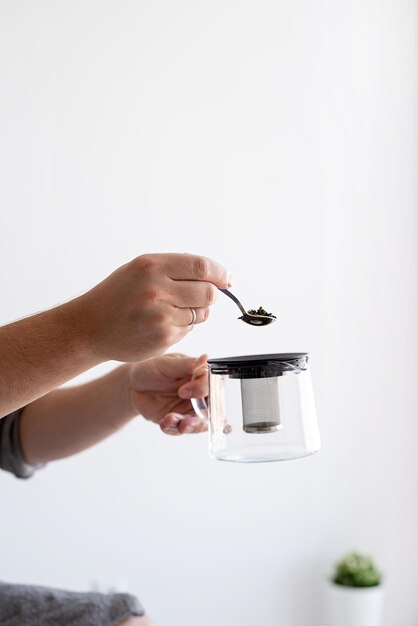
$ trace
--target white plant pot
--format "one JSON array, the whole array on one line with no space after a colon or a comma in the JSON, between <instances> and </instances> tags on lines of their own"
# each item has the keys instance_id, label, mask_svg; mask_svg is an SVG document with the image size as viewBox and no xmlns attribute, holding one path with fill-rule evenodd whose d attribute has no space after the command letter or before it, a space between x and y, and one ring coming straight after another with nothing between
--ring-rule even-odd
<instances>
[{"instance_id":1,"label":"white plant pot","mask_svg":"<svg viewBox=\"0 0 418 626\"><path fill-rule=\"evenodd\" d=\"M321 626L381 626L384 591L383 585L365 588L356 588L337 585L331 582L327 582L324 590L322 607L321 622Z\"/></svg>"}]
</instances>

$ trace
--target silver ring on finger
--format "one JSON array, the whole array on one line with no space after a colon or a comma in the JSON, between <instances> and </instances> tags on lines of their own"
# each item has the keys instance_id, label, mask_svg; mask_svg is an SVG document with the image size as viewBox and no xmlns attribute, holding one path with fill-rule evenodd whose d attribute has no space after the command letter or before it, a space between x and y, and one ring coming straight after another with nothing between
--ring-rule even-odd
<instances>
[{"instance_id":1,"label":"silver ring on finger","mask_svg":"<svg viewBox=\"0 0 418 626\"><path fill-rule=\"evenodd\" d=\"M197 315L195 309L190 307L190 310L192 314L192 319L188 326L193 327L196 321Z\"/></svg>"}]
</instances>

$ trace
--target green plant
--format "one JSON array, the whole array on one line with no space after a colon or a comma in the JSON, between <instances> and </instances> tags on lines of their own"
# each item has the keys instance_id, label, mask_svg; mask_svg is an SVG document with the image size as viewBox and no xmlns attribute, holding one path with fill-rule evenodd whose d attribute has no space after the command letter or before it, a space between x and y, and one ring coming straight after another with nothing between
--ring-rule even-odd
<instances>
[{"instance_id":1,"label":"green plant","mask_svg":"<svg viewBox=\"0 0 418 626\"><path fill-rule=\"evenodd\" d=\"M381 573L376 569L372 559L364 555L352 551L336 564L334 574L332 579L335 584L352 587L367 587L376 586L381 583Z\"/></svg>"}]
</instances>

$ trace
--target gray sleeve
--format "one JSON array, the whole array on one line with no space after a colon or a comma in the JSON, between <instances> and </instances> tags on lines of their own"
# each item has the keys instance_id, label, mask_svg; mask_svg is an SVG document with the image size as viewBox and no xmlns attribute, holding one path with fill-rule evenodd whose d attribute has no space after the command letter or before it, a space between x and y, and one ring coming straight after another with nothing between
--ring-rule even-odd
<instances>
[{"instance_id":1,"label":"gray sleeve","mask_svg":"<svg viewBox=\"0 0 418 626\"><path fill-rule=\"evenodd\" d=\"M12 626L54 626L58 625L63 626L115 626L132 616L142 616L145 612L140 602L132 594L118 593L105 594L93 592L82 593L50 588L35 586L0 583L0 624L6 624Z\"/></svg>"},{"instance_id":2,"label":"gray sleeve","mask_svg":"<svg viewBox=\"0 0 418 626\"><path fill-rule=\"evenodd\" d=\"M10 472L19 478L29 478L34 474L35 470L44 466L40 465L29 465L24 459L20 444L19 427L20 416L24 408L22 408L0 419L0 468Z\"/></svg>"}]
</instances>

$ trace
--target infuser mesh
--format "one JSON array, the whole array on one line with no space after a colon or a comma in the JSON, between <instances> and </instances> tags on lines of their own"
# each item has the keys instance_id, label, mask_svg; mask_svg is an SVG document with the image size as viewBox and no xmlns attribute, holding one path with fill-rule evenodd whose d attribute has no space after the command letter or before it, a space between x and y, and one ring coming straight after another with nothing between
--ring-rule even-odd
<instances>
[{"instance_id":1,"label":"infuser mesh","mask_svg":"<svg viewBox=\"0 0 418 626\"><path fill-rule=\"evenodd\" d=\"M243 425L244 431L251 433L270 432L281 428L279 401L278 377L263 378L241 379L241 390L243 421Z\"/></svg>"}]
</instances>

